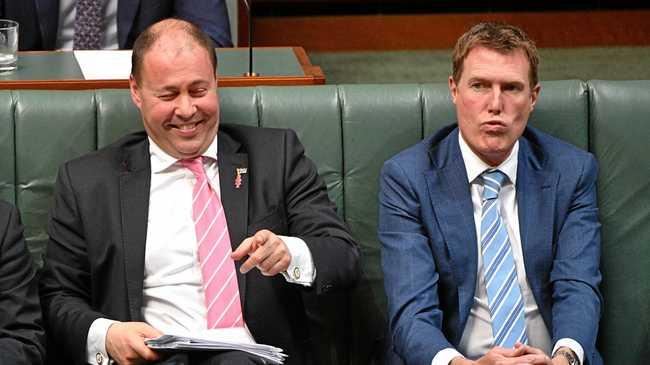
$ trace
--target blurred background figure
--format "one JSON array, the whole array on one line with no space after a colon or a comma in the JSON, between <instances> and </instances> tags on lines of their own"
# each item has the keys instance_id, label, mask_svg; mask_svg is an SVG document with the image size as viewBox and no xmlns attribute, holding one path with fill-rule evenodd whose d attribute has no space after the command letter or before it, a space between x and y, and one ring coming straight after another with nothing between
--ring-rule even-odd
<instances>
[{"instance_id":1,"label":"blurred background figure","mask_svg":"<svg viewBox=\"0 0 650 365\"><path fill-rule=\"evenodd\" d=\"M217 47L232 47L227 7L224 0L187 1L175 0L0 0L0 18L6 18L18 21L20 25L19 50L88 49L131 49L136 37L148 26L165 18L173 17L189 21L197 25L211 37Z\"/></svg>"}]
</instances>

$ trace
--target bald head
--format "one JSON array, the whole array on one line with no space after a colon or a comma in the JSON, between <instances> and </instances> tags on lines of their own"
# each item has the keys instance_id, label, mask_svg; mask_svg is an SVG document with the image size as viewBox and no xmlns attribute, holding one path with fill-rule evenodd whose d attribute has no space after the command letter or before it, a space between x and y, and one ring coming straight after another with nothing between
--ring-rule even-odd
<instances>
[{"instance_id":1,"label":"bald head","mask_svg":"<svg viewBox=\"0 0 650 365\"><path fill-rule=\"evenodd\" d=\"M189 22L182 20L172 18L163 20L152 25L140 34L134 43L132 55L132 75L138 83L141 81L144 58L149 51L155 47L163 49L165 53L172 54L180 54L183 52L188 51L192 53L205 51L209 56L213 69L216 69L217 61L212 39L195 25Z\"/></svg>"}]
</instances>

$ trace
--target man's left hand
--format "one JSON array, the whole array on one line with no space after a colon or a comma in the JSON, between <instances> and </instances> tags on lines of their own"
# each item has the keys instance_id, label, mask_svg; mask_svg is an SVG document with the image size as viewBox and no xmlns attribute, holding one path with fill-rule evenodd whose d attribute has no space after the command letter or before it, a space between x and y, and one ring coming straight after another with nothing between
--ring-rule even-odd
<instances>
[{"instance_id":1,"label":"man's left hand","mask_svg":"<svg viewBox=\"0 0 650 365\"><path fill-rule=\"evenodd\" d=\"M240 260L247 255L250 257L240 266L240 272L245 274L256 266L264 276L273 276L278 274L287 270L292 258L290 253L286 245L279 237L269 230L260 230L254 235L243 240L242 242L230 256L235 260Z\"/></svg>"},{"instance_id":2,"label":"man's left hand","mask_svg":"<svg viewBox=\"0 0 650 365\"><path fill-rule=\"evenodd\" d=\"M515 346L515 350L522 359L524 358L532 364L547 365L566 365L563 358L558 358L552 359L547 355L540 349L527 345L516 343Z\"/></svg>"}]
</instances>

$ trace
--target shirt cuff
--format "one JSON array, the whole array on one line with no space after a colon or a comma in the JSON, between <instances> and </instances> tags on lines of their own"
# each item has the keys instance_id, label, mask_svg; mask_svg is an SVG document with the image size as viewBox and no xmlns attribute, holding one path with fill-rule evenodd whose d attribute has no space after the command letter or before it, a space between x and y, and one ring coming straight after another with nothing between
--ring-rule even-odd
<instances>
[{"instance_id":1,"label":"shirt cuff","mask_svg":"<svg viewBox=\"0 0 650 365\"><path fill-rule=\"evenodd\" d=\"M552 354L553 356L557 350L561 347L567 347L571 349L575 353L579 360L579 364L584 364L584 351L581 345L576 341L570 338L562 338L557 341L553 349Z\"/></svg>"},{"instance_id":2,"label":"shirt cuff","mask_svg":"<svg viewBox=\"0 0 650 365\"><path fill-rule=\"evenodd\" d=\"M286 271L281 273L287 281L287 282L294 283L309 287L313 284L316 276L316 270L313 263L313 259L311 253L304 240L298 237L278 236L286 245L292 258L289 266Z\"/></svg>"},{"instance_id":3,"label":"shirt cuff","mask_svg":"<svg viewBox=\"0 0 650 365\"><path fill-rule=\"evenodd\" d=\"M115 321L104 318L98 318L92 322L88 332L87 343L87 364L107 365L112 363L107 353L105 345L106 336L108 329Z\"/></svg>"},{"instance_id":4,"label":"shirt cuff","mask_svg":"<svg viewBox=\"0 0 650 365\"><path fill-rule=\"evenodd\" d=\"M431 365L448 365L454 358L459 357L465 357L453 348L445 348L437 353L432 360Z\"/></svg>"}]
</instances>

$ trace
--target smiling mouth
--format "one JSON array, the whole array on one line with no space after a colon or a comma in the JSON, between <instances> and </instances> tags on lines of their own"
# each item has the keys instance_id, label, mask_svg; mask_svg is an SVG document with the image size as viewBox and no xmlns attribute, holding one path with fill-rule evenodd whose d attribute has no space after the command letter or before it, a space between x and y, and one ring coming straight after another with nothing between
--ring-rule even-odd
<instances>
[{"instance_id":1,"label":"smiling mouth","mask_svg":"<svg viewBox=\"0 0 650 365\"><path fill-rule=\"evenodd\" d=\"M177 129L183 131L191 130L197 127L201 122L202 121L198 121L198 122L182 124L173 124L172 123L171 128Z\"/></svg>"}]
</instances>

